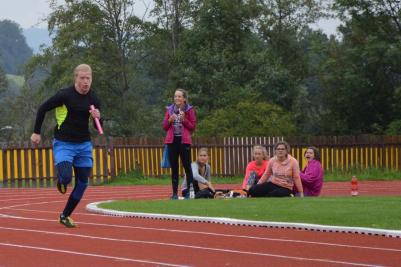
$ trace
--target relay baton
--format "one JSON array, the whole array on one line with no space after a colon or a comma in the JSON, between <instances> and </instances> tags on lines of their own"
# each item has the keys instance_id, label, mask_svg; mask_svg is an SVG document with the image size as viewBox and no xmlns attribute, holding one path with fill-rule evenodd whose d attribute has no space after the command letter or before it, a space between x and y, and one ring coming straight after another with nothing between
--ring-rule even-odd
<instances>
[{"instance_id":1,"label":"relay baton","mask_svg":"<svg viewBox=\"0 0 401 267\"><path fill-rule=\"evenodd\" d=\"M98 130L99 134L103 134L103 130L99 120L98 118L94 118L97 130ZM90 109L92 110L96 110L95 109L94 105L90 105Z\"/></svg>"}]
</instances>

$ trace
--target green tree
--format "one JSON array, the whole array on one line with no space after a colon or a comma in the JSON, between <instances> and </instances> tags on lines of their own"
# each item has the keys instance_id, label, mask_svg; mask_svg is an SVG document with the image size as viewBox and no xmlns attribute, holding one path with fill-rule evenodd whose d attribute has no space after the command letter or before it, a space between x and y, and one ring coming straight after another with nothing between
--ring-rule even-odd
<instances>
[{"instance_id":1,"label":"green tree","mask_svg":"<svg viewBox=\"0 0 401 267\"><path fill-rule=\"evenodd\" d=\"M6 73L11 74L18 74L22 72L22 68L25 63L32 57L32 49L28 47L24 36L21 29L18 24L9 20L0 20L0 64L3 68Z\"/></svg>"},{"instance_id":2,"label":"green tree","mask_svg":"<svg viewBox=\"0 0 401 267\"><path fill-rule=\"evenodd\" d=\"M311 23L315 22L326 15L326 7L322 1L316 0L263 0L259 2L259 14L256 20L256 26L261 37L264 40L270 45L270 51L277 60L286 68L297 77L304 74L305 66L302 59L303 51L299 46L298 38L299 33Z\"/></svg>"},{"instance_id":3,"label":"green tree","mask_svg":"<svg viewBox=\"0 0 401 267\"><path fill-rule=\"evenodd\" d=\"M389 124L387 129L385 133L388 135L401 135L401 120L397 120L393 121Z\"/></svg>"},{"instance_id":4,"label":"green tree","mask_svg":"<svg viewBox=\"0 0 401 267\"><path fill-rule=\"evenodd\" d=\"M296 134L296 128L293 122L291 114L285 111L281 107L263 102L253 101L242 101L234 106L218 109L213 112L202 121L198 125L197 135L204 136L267 136L292 135Z\"/></svg>"},{"instance_id":5,"label":"green tree","mask_svg":"<svg viewBox=\"0 0 401 267\"><path fill-rule=\"evenodd\" d=\"M123 136L149 133L149 127L141 128L152 123L159 114L146 102L147 86L152 83L148 79L138 78L142 73L143 60L147 57L143 52L143 40L151 33L152 25L143 22L133 14L133 0L105 0L93 1L68 0L65 5L56 5L56 1L52 2L53 11L49 17L49 30L54 34L53 45L44 51L43 55L36 56L31 62L28 74L31 75L39 70L48 72L49 74L42 87L43 97L47 97L59 89L72 83L72 70L79 63L85 62L93 66L93 87L100 96L103 103L105 126L109 135L116 135Z\"/></svg>"},{"instance_id":6,"label":"green tree","mask_svg":"<svg viewBox=\"0 0 401 267\"><path fill-rule=\"evenodd\" d=\"M4 71L0 65L0 97L2 94L7 88L8 87L8 83L5 72Z\"/></svg>"},{"instance_id":7,"label":"green tree","mask_svg":"<svg viewBox=\"0 0 401 267\"><path fill-rule=\"evenodd\" d=\"M323 117L325 131L340 134L383 133L390 123L400 117L400 101L396 94L397 89L401 84L400 75L401 63L401 52L399 24L398 20L401 16L399 3L390 1L366 1L336 1L336 7L340 14L344 18L346 23L340 29L343 34L343 39L341 43L333 46L330 52L330 57L324 66L324 70L321 77L325 88L324 104L328 107L328 111ZM394 9L398 15L394 17ZM388 3L392 3L390 8Z\"/></svg>"},{"instance_id":8,"label":"green tree","mask_svg":"<svg viewBox=\"0 0 401 267\"><path fill-rule=\"evenodd\" d=\"M182 32L193 24L193 13L198 7L197 1L185 0L155 0L154 2L155 6L151 13L156 16L157 24L169 34L169 48L171 48L173 52L173 56L175 56L180 44Z\"/></svg>"},{"instance_id":9,"label":"green tree","mask_svg":"<svg viewBox=\"0 0 401 267\"><path fill-rule=\"evenodd\" d=\"M249 22L251 15L249 5L240 0L207 0L202 2L194 20L193 28L184 32L180 48L173 63L174 67L170 75L171 87L182 87L190 89L192 101L196 105L201 108L199 114L200 118L214 109L236 103L238 98L247 93L245 87L247 82L253 74L249 59L249 52L256 47L253 40Z\"/></svg>"},{"instance_id":10,"label":"green tree","mask_svg":"<svg viewBox=\"0 0 401 267\"><path fill-rule=\"evenodd\" d=\"M258 36L265 45L256 53L252 55L252 62L257 62L258 68L256 69L254 79L250 82L252 88L261 94L261 97L267 102L271 102L293 113L297 124L303 133L314 133L316 127L311 125L310 122L316 121L316 107L311 107L316 103L309 97L317 87L313 64L310 57L316 49L312 50L315 43L313 39L319 39L312 36L316 33L308 28L309 24L325 16L326 12L325 6L319 1L290 0L290 1L265 0L257 2L257 17L253 20L256 28ZM308 106L306 111L304 106Z\"/></svg>"}]
</instances>

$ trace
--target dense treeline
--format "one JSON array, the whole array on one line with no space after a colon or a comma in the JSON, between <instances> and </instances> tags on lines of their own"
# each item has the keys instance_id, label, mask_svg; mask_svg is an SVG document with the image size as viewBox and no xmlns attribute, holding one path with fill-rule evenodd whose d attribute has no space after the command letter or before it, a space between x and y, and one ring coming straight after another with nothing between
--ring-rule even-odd
<instances>
[{"instance_id":1,"label":"dense treeline","mask_svg":"<svg viewBox=\"0 0 401 267\"><path fill-rule=\"evenodd\" d=\"M307 0L154 0L148 21L134 15L133 0L67 0L60 7L54 0L48 22L49 31L54 35L52 46L32 58L25 70L26 85L9 106L9 124L17 124L20 129L15 135L21 137L28 136L38 104L57 90L71 83L73 67L84 61L94 67L94 88L103 100L103 116L108 134L115 136L160 135L163 109L170 102L175 88L180 87L189 90L191 103L196 107L199 122L196 135L219 136L290 135L338 135L367 133L382 134L401 134L401 5L400 1L362 0L357 1L337 0L329 1ZM327 36L319 30L312 30L308 25L328 15L340 17L339 37Z\"/></svg>"},{"instance_id":2,"label":"dense treeline","mask_svg":"<svg viewBox=\"0 0 401 267\"><path fill-rule=\"evenodd\" d=\"M28 47L25 38L22 33L22 30L17 23L13 22L9 20L0 20L0 65L6 73L11 74L21 74L23 69L23 65L32 57L32 49Z\"/></svg>"}]
</instances>

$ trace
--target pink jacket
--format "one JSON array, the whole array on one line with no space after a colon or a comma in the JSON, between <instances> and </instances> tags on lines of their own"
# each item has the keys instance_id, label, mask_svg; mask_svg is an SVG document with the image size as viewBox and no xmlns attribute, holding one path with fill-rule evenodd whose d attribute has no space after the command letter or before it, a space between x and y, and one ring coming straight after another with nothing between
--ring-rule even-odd
<instances>
[{"instance_id":1,"label":"pink jacket","mask_svg":"<svg viewBox=\"0 0 401 267\"><path fill-rule=\"evenodd\" d=\"M305 195L310 196L319 196L320 194L323 183L324 171L321 164L318 160L310 160L304 170L300 173L300 175Z\"/></svg>"},{"instance_id":2,"label":"pink jacket","mask_svg":"<svg viewBox=\"0 0 401 267\"><path fill-rule=\"evenodd\" d=\"M194 110L192 106L188 105L185 111L185 118L182 123L183 126L182 141L183 144L192 144L191 135L191 133L195 130L196 124L196 115ZM173 143L174 139L174 132L173 125L168 121L169 117L173 114L174 110L174 103L166 108L166 110L163 121L163 129L167 132L166 135L164 143L166 144Z\"/></svg>"}]
</instances>

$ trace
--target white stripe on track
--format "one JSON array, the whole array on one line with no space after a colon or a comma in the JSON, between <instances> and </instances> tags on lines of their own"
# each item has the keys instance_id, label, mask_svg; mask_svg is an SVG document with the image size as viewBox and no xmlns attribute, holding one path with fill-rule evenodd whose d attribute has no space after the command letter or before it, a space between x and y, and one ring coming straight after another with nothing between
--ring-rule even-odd
<instances>
[{"instance_id":1,"label":"white stripe on track","mask_svg":"<svg viewBox=\"0 0 401 267\"><path fill-rule=\"evenodd\" d=\"M289 243L297 243L315 245L320 246L339 247L361 249L381 251L392 252L401 252L401 249L362 246L354 245L333 243L312 241L298 240L291 239L271 238L250 236L240 235L226 234L209 232L195 231L183 230L179 230L167 228L157 228L147 227L131 226L121 225L107 224L76 221L77 225L78 224L107 227L115 228L132 229L152 231L168 232L184 234L201 235L222 237L226 238L227 237L233 238L246 239L278 242ZM33 220L51 222L57 222L57 220L53 220L37 218L17 216L4 214L0 214L0 217L7 218L23 220ZM91 216L95 214L75 213L76 214ZM108 216L97 214L98 216L103 217L111 217Z\"/></svg>"},{"instance_id":2,"label":"white stripe on track","mask_svg":"<svg viewBox=\"0 0 401 267\"><path fill-rule=\"evenodd\" d=\"M49 248L32 246L23 245L8 243L0 243L0 246L14 247L26 249L38 250L50 252L55 252L69 254L92 257L108 259L114 260L118 260L132 262L148 264L167 266L178 267L185 266L187 265L179 265L161 262L158 262L146 260L140 260L127 258L102 255L90 253L84 253L75 251L65 250L61 250Z\"/></svg>"},{"instance_id":3,"label":"white stripe on track","mask_svg":"<svg viewBox=\"0 0 401 267\"><path fill-rule=\"evenodd\" d=\"M123 239L110 238L69 233L65 233L46 231L17 228L0 227L0 229L9 230L29 232L40 233L65 236L72 237L76 237L90 239L112 241L116 242L133 243L153 245L168 246L183 248L191 248L189 249L223 252L228 253L248 255L261 256L269 257L302 261L308 261L324 263L342 264L346 265L355 266L364 266L368 267L379 266L370 264L343 261L339 261L327 259L315 258L306 258L302 257L281 255L280 254L262 253L249 251L245 251L226 249L205 247L182 244L160 242Z\"/></svg>"},{"instance_id":4,"label":"white stripe on track","mask_svg":"<svg viewBox=\"0 0 401 267\"><path fill-rule=\"evenodd\" d=\"M66 202L66 200L64 198L63 200L59 200L49 201L34 203L26 203L18 204L10 206L0 207L0 210L5 209L11 209L17 207L28 206L32 205L49 204L61 202ZM129 198L132 199L138 199L136 200L148 199L147 195L144 199L144 196L136 196L134 197ZM155 197L159 197L161 198L166 196L164 195L157 195L153 194L148 197L151 199L155 199ZM81 201L92 201L97 199L95 198L91 198L89 199L85 197L86 198L82 198ZM123 196L122 197L119 193L118 197L113 197L116 199L127 199L127 197ZM31 198L34 199L42 199L42 197L37 197L39 198ZM104 197L102 197L101 200L104 200ZM55 198L58 199L59 199L59 197ZM45 199L49 199L48 197Z\"/></svg>"},{"instance_id":5,"label":"white stripe on track","mask_svg":"<svg viewBox=\"0 0 401 267\"><path fill-rule=\"evenodd\" d=\"M105 197L109 198L113 198L115 196L125 196L133 199L132 195L136 196L134 198L145 197L150 196L150 197L161 196L167 196L167 191L166 194L160 194L165 192L153 192L148 194L146 193L140 193L142 194L134 193L122 193L116 192L113 194L108 193L106 194L86 194L84 199L92 198L101 197L104 199ZM36 197L23 198L19 197L18 198L0 199L0 202L20 201L27 200L43 199L54 198L59 198L63 196L53 194L51 195L47 195L43 196L43 195ZM68 197L68 194L64 195Z\"/></svg>"}]
</instances>

